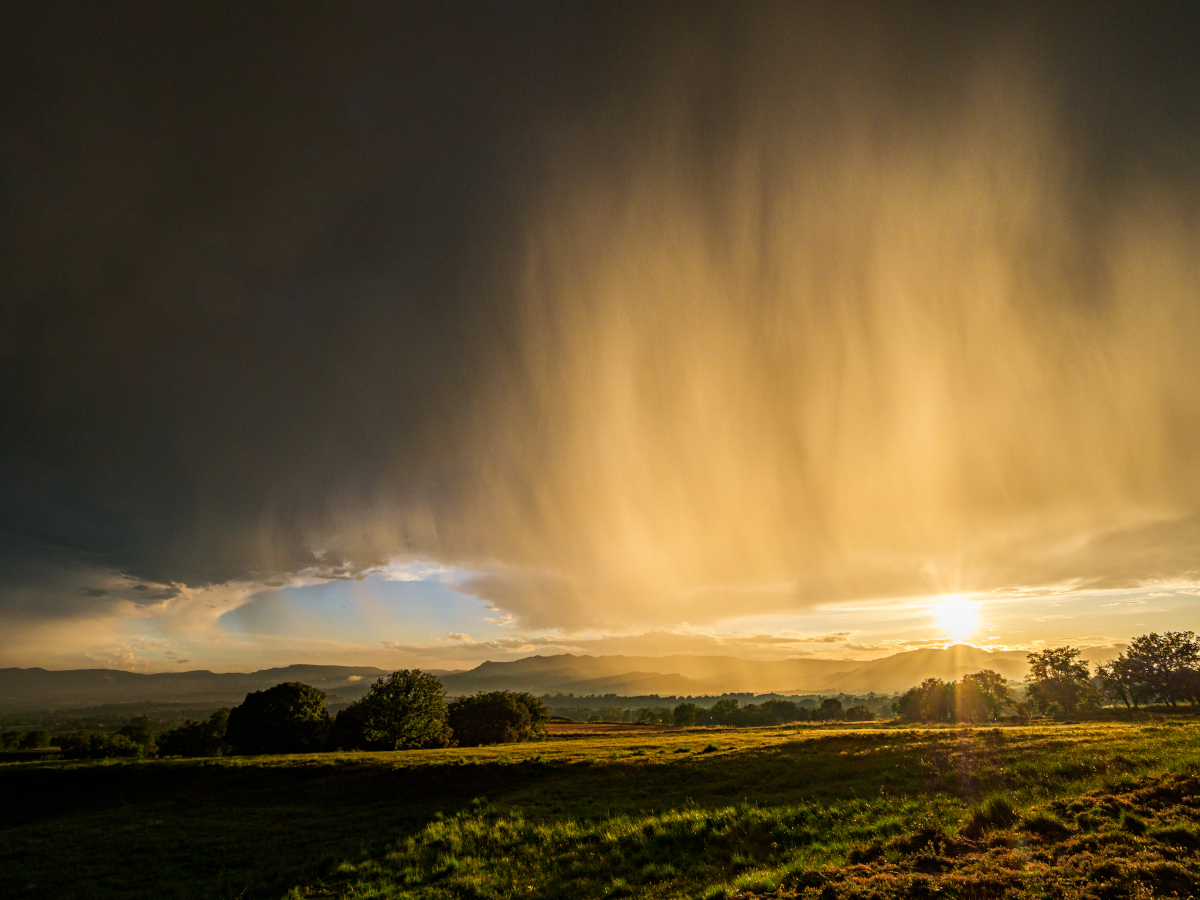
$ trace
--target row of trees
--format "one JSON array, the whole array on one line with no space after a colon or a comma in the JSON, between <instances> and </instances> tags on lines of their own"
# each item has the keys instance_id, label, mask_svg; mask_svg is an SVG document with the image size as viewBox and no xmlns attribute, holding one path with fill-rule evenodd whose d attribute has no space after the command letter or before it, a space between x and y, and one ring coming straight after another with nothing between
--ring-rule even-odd
<instances>
[{"instance_id":1,"label":"row of trees","mask_svg":"<svg viewBox=\"0 0 1200 900\"><path fill-rule=\"evenodd\" d=\"M1078 648L1067 647L1050 648L1028 654L1030 668L1025 680L1025 699L1014 698L1002 676L988 670L964 676L958 683L931 678L906 693L892 707L902 720L932 722L994 720L1007 711L1023 715L1033 712L1056 716L1072 716L1098 709L1106 700L1135 708L1144 703L1160 703L1176 707L1180 702L1200 703L1200 642L1193 632L1150 633L1133 639L1127 649L1110 663L1097 666L1093 674Z\"/></svg>"},{"instance_id":2,"label":"row of trees","mask_svg":"<svg viewBox=\"0 0 1200 900\"><path fill-rule=\"evenodd\" d=\"M720 725L746 727L775 725L811 721L867 721L875 718L874 712L865 705L852 706L846 711L837 698L826 698L819 707L814 709L802 706L793 701L771 699L759 704L748 704L740 707L736 698L723 698L707 710L690 702L681 703L673 711L671 724L684 726L697 725Z\"/></svg>"},{"instance_id":3,"label":"row of trees","mask_svg":"<svg viewBox=\"0 0 1200 900\"><path fill-rule=\"evenodd\" d=\"M937 678L930 678L908 691L892 704L893 711L901 720L929 722L974 721L994 721L1008 708L1013 706L1014 702L1004 678L993 671L984 670L973 674L965 675L959 682L947 682Z\"/></svg>"},{"instance_id":4,"label":"row of trees","mask_svg":"<svg viewBox=\"0 0 1200 900\"><path fill-rule=\"evenodd\" d=\"M324 750L390 750L458 746L465 747L536 739L544 735L550 712L534 695L516 692L484 692L447 703L444 690L437 678L419 670L400 670L376 681L362 698L330 718L325 706L325 692L300 682L290 682L248 694L243 703L231 710L220 710L203 723L190 721L161 735L157 745L161 755L206 756L229 752L239 754L316 752Z\"/></svg>"},{"instance_id":5,"label":"row of trees","mask_svg":"<svg viewBox=\"0 0 1200 900\"><path fill-rule=\"evenodd\" d=\"M1055 648L1029 654L1030 671L1026 679L1028 704L1043 714L1072 715L1097 708L1105 701L1124 703L1127 709L1155 703L1177 707L1180 702L1200 704L1200 641L1192 631L1180 632L1152 633L1134 638L1125 651L1109 663L1097 666L1093 674L1085 661L1080 659L1081 651L1070 647Z\"/></svg>"}]
</instances>

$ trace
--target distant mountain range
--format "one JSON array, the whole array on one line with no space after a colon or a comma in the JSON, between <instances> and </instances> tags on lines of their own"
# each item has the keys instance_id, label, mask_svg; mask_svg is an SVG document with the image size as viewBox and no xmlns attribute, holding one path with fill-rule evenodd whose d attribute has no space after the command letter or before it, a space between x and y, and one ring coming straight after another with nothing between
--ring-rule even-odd
<instances>
[{"instance_id":1,"label":"distant mountain range","mask_svg":"<svg viewBox=\"0 0 1200 900\"><path fill-rule=\"evenodd\" d=\"M150 674L107 669L53 670L8 668L0 670L0 709L9 710L55 707L62 708L145 701L218 704L242 701L247 693L289 681L301 681L324 689L331 700L353 700L362 695L373 680L387 672L379 668L313 665L293 665L247 673L215 673L206 670Z\"/></svg>"},{"instance_id":2,"label":"distant mountain range","mask_svg":"<svg viewBox=\"0 0 1200 900\"><path fill-rule=\"evenodd\" d=\"M988 651L960 643L946 648L909 651L870 661L810 659L797 658L766 662L727 657L677 655L665 657L589 656L534 656L510 662L486 662L468 671L435 671L451 695L469 694L481 690L521 690L537 694L697 696L730 693L824 694L904 691L930 676L954 681L967 673L989 668L1009 679L1020 680L1027 670L1026 655L1020 651ZM361 696L372 681L387 672L375 667L296 665L247 673L215 673L207 671L150 674L104 669L50 671L43 669L0 669L0 710L79 707L127 702L238 703L247 693L287 681L301 681L326 690L331 703L348 702ZM1121 648L1094 648L1087 656L1093 664L1114 657Z\"/></svg>"},{"instance_id":3,"label":"distant mountain range","mask_svg":"<svg viewBox=\"0 0 1200 900\"><path fill-rule=\"evenodd\" d=\"M647 657L535 656L511 662L486 662L473 669L441 677L451 693L471 693L478 690L515 689L541 694L552 693L640 695L653 693L678 696L745 692L795 694L904 691L928 677L956 680L964 674L989 668L1012 680L1023 678L1027 670L1025 651L991 652L960 643L947 648L909 651L870 661L791 658L777 661L753 661L732 657L687 656Z\"/></svg>"}]
</instances>

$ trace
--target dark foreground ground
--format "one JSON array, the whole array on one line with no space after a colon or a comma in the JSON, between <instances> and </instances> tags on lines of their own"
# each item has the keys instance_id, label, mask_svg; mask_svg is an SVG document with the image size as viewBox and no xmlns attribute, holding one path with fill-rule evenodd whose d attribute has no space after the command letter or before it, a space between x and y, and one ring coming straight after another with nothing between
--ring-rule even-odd
<instances>
[{"instance_id":1,"label":"dark foreground ground","mask_svg":"<svg viewBox=\"0 0 1200 900\"><path fill-rule=\"evenodd\" d=\"M181 761L15 763L0 766L0 895L4 897L104 898L457 897L710 897L746 894L817 897L1073 898L1200 897L1200 728L1193 719L1150 723L961 729L817 728L619 734L487 749Z\"/></svg>"}]
</instances>

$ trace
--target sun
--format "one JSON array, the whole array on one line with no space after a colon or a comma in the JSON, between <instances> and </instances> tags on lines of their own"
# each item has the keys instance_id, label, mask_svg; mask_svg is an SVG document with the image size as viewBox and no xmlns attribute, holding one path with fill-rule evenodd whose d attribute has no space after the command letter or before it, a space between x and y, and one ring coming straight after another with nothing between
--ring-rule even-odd
<instances>
[{"instance_id":1,"label":"sun","mask_svg":"<svg viewBox=\"0 0 1200 900\"><path fill-rule=\"evenodd\" d=\"M938 627L953 638L967 638L979 629L979 603L959 598L951 598L932 608L931 612L934 616Z\"/></svg>"}]
</instances>

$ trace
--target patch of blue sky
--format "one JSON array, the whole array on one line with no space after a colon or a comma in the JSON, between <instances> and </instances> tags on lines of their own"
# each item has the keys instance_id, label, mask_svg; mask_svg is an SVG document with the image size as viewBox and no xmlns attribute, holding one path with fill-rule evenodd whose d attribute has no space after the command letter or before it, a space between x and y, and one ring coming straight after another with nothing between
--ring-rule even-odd
<instances>
[{"instance_id":1,"label":"patch of blue sky","mask_svg":"<svg viewBox=\"0 0 1200 900\"><path fill-rule=\"evenodd\" d=\"M429 644L446 638L449 633L469 633L481 640L510 636L510 630L497 622L501 614L477 598L455 590L454 585L462 580L461 573L436 569L425 571L414 569L397 579L395 572L370 574L362 580L341 580L261 592L241 606L220 616L221 628L235 634L324 639L367 644L388 640L406 644Z\"/></svg>"}]
</instances>

